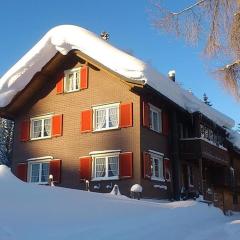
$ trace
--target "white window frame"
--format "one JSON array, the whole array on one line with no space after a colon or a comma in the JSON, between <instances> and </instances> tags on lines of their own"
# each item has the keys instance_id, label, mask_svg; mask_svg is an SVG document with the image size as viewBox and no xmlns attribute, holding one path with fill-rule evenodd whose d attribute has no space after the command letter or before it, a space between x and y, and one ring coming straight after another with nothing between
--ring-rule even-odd
<instances>
[{"instance_id":1,"label":"white window frame","mask_svg":"<svg viewBox=\"0 0 240 240\"><path fill-rule=\"evenodd\" d=\"M92 181L110 180L118 180L119 178L119 156L120 152L114 152L116 153L111 152L113 153L99 154L92 155L92 160L93 158L92 165L92 177L93 175ZM118 172L116 176L107 177L108 171L108 158L110 157L117 157L118 159L118 163L117 161L118 167ZM96 177L96 159L98 158L105 158L105 176L103 177Z\"/></svg>"},{"instance_id":2,"label":"white window frame","mask_svg":"<svg viewBox=\"0 0 240 240\"><path fill-rule=\"evenodd\" d=\"M35 140L51 138L52 132L51 133L52 125L52 115L45 115L43 116L42 116L30 118L30 138L31 140ZM42 123L41 128L42 128L41 131L41 137L34 137L33 128L34 126L33 125L34 121L40 121L40 119ZM49 119L50 121L50 132L49 136L44 136L44 120L46 120Z\"/></svg>"},{"instance_id":3,"label":"white window frame","mask_svg":"<svg viewBox=\"0 0 240 240\"><path fill-rule=\"evenodd\" d=\"M164 181L165 183L163 167L164 158L164 154L149 150L151 160L152 172L151 180L162 181ZM154 160L154 159L158 160L158 167L159 177L156 177L155 171Z\"/></svg>"},{"instance_id":4,"label":"white window frame","mask_svg":"<svg viewBox=\"0 0 240 240\"><path fill-rule=\"evenodd\" d=\"M120 113L119 109L120 103L113 103L111 104L106 104L92 107L93 111L93 127L94 131L105 131L107 130L118 129L119 127L120 116L119 111ZM117 126L113 127L109 127L109 122L106 121L106 126L105 128L97 129L96 128L96 111L98 110L105 109L106 111L106 119L109 119L109 109L115 107L117 108L118 122Z\"/></svg>"},{"instance_id":5,"label":"white window frame","mask_svg":"<svg viewBox=\"0 0 240 240\"><path fill-rule=\"evenodd\" d=\"M42 164L44 163L48 163L49 167L49 172L50 170L50 162L52 159L51 157L47 158L43 157L44 158L37 158L29 159L28 162L28 182L34 184L48 184L48 181L42 182L41 180ZM40 164L39 173L39 181L37 182L31 182L32 174L32 165L34 164Z\"/></svg>"},{"instance_id":6,"label":"white window frame","mask_svg":"<svg viewBox=\"0 0 240 240\"><path fill-rule=\"evenodd\" d=\"M149 104L150 108L150 129L156 132L161 133L162 133L162 110L156 107L151 104ZM153 120L153 113L157 113L158 119L157 123L158 125L158 129L155 129Z\"/></svg>"},{"instance_id":7,"label":"white window frame","mask_svg":"<svg viewBox=\"0 0 240 240\"><path fill-rule=\"evenodd\" d=\"M73 92L80 91L80 84L81 80L80 71L81 68L79 67L77 68L69 69L64 71L64 92L68 93ZM68 90L66 89L68 78L69 80L69 74L74 73L72 74L76 73L77 71L79 75L78 88L74 88L73 90Z\"/></svg>"}]
</instances>

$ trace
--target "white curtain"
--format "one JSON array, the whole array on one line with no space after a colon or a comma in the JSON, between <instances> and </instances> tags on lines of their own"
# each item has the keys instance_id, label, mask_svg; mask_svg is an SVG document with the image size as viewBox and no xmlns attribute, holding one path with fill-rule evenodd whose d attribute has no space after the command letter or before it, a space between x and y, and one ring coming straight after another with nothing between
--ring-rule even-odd
<instances>
[{"instance_id":1,"label":"white curtain","mask_svg":"<svg viewBox=\"0 0 240 240\"><path fill-rule=\"evenodd\" d=\"M44 136L50 136L50 119L45 119L44 122Z\"/></svg>"},{"instance_id":2,"label":"white curtain","mask_svg":"<svg viewBox=\"0 0 240 240\"><path fill-rule=\"evenodd\" d=\"M116 107L112 108L110 108L109 111L109 127L117 127L118 125L118 112Z\"/></svg>"},{"instance_id":3,"label":"white curtain","mask_svg":"<svg viewBox=\"0 0 240 240\"><path fill-rule=\"evenodd\" d=\"M106 110L104 109L98 109L100 110L96 110L96 129L101 129L106 127Z\"/></svg>"},{"instance_id":4,"label":"white curtain","mask_svg":"<svg viewBox=\"0 0 240 240\"><path fill-rule=\"evenodd\" d=\"M108 177L117 176L118 174L118 157L108 157Z\"/></svg>"},{"instance_id":5,"label":"white curtain","mask_svg":"<svg viewBox=\"0 0 240 240\"><path fill-rule=\"evenodd\" d=\"M106 170L105 165L106 165L105 162L105 158L96 158L95 161L96 161L95 166L95 172L96 172L95 176L98 177L105 177L105 171L106 173L105 168Z\"/></svg>"},{"instance_id":6,"label":"white curtain","mask_svg":"<svg viewBox=\"0 0 240 240\"><path fill-rule=\"evenodd\" d=\"M78 72L74 72L73 85L73 87L74 85L73 90L75 90L79 89L79 85L78 87L79 83L79 73Z\"/></svg>"},{"instance_id":7,"label":"white curtain","mask_svg":"<svg viewBox=\"0 0 240 240\"><path fill-rule=\"evenodd\" d=\"M70 73L68 76L68 82L67 80L68 84L68 88L67 91L72 91L73 89L73 85L74 87L73 82L74 77L73 73Z\"/></svg>"},{"instance_id":8,"label":"white curtain","mask_svg":"<svg viewBox=\"0 0 240 240\"><path fill-rule=\"evenodd\" d=\"M37 120L33 122L33 137L36 138L41 137L42 127L42 120Z\"/></svg>"}]
</instances>

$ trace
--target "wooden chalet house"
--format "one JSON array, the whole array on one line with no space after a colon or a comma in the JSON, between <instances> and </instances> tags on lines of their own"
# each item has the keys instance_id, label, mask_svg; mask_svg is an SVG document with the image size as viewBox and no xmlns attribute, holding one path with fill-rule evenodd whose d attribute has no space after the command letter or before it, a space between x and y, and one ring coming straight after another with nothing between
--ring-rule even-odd
<instances>
[{"instance_id":1,"label":"wooden chalet house","mask_svg":"<svg viewBox=\"0 0 240 240\"><path fill-rule=\"evenodd\" d=\"M191 94L180 87L172 80L164 77L139 60L115 48L97 36L84 29L74 26L60 26L51 30L15 65L1 78L0 95L0 115L15 121L15 129L12 162L12 172L24 181L39 184L46 184L51 173L56 186L80 189L86 189L86 180L89 180L90 191L110 192L114 184L118 184L121 193L129 195L130 187L136 183L143 185L143 197L179 199L181 193L201 192L207 200L212 197L213 192L227 190L232 194L230 186L227 180L231 159L227 146L225 126L230 129L234 124L231 119L212 108L207 106Z\"/></svg>"}]
</instances>

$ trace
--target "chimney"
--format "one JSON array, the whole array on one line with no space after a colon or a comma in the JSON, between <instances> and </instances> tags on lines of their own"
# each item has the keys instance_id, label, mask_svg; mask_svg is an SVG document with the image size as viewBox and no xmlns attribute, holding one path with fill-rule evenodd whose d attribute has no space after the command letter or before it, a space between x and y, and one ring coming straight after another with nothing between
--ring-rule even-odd
<instances>
[{"instance_id":1,"label":"chimney","mask_svg":"<svg viewBox=\"0 0 240 240\"><path fill-rule=\"evenodd\" d=\"M101 32L100 36L103 40L108 41L110 36L108 32L104 31L105 32Z\"/></svg>"},{"instance_id":2,"label":"chimney","mask_svg":"<svg viewBox=\"0 0 240 240\"><path fill-rule=\"evenodd\" d=\"M168 75L169 79L173 81L174 83L175 81L175 74L176 74L175 70L172 70L168 72Z\"/></svg>"}]
</instances>

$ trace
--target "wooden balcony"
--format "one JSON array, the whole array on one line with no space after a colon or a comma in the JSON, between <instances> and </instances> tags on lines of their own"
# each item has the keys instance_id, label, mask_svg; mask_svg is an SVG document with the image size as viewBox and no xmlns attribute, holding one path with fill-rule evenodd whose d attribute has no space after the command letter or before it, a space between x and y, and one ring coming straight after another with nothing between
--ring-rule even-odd
<instances>
[{"instance_id":1,"label":"wooden balcony","mask_svg":"<svg viewBox=\"0 0 240 240\"><path fill-rule=\"evenodd\" d=\"M220 146L216 146L215 144L211 143L204 139L198 138L189 138L185 139L181 139L180 142L180 150L181 158L184 160L192 160L196 159L196 160L201 158L209 160L222 165L228 165L229 161L229 154L227 150Z\"/></svg>"}]
</instances>

